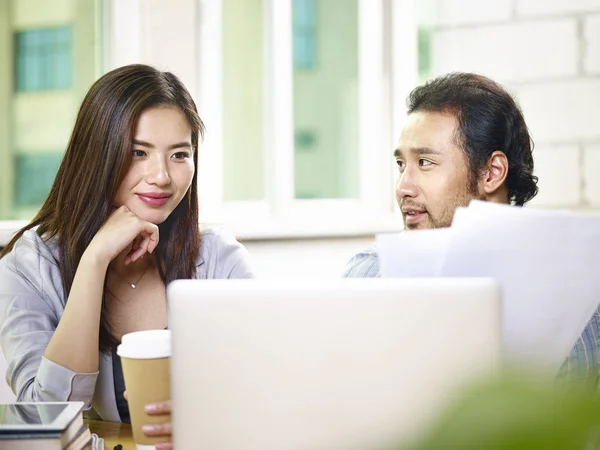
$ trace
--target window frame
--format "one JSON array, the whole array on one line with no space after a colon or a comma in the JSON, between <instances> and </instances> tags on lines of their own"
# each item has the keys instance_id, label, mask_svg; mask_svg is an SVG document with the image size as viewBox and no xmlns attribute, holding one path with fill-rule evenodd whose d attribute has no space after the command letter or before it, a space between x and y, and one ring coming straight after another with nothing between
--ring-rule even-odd
<instances>
[{"instance_id":1,"label":"window frame","mask_svg":"<svg viewBox=\"0 0 600 450\"><path fill-rule=\"evenodd\" d=\"M265 86L263 103L265 123L264 173L265 199L258 201L223 202L223 133L221 37L221 0L199 0L200 7L199 82L198 102L201 115L208 127L208 134L200 149L199 182L201 220L208 223L225 223L241 237L251 239L369 235L384 231L398 230L402 227L393 192L393 179L396 174L392 156L393 146L399 134L399 125L403 122L406 87L414 88L418 79L416 47L412 53L407 47L417 42L416 37L403 41L418 25L405 15L414 13L414 0L358 0L359 32L358 120L359 126L359 199L294 199L293 46L292 0L263 0L264 24ZM409 24L409 29L390 25L400 17L403 26ZM408 54L414 61L399 63ZM407 70L414 71L409 75L395 75Z\"/></svg>"}]
</instances>

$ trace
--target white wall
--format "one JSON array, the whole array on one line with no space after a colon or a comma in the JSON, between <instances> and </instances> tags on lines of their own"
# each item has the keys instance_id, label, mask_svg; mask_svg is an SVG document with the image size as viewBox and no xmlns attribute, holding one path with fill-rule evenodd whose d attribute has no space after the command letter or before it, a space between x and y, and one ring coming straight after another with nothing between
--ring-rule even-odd
<instances>
[{"instance_id":1,"label":"white wall","mask_svg":"<svg viewBox=\"0 0 600 450\"><path fill-rule=\"evenodd\" d=\"M244 243L250 254L258 277L276 279L312 279L337 278L341 276L348 261L354 254L367 248L373 243L373 237L364 237L360 238L309 240L283 241L250 241Z\"/></svg>"},{"instance_id":2,"label":"white wall","mask_svg":"<svg viewBox=\"0 0 600 450\"><path fill-rule=\"evenodd\" d=\"M433 30L432 45L432 70L437 74L456 70L475 71L489 76L505 84L521 104L535 144L536 172L540 179L540 192L532 204L551 207L600 208L600 183L596 177L600 162L600 0L430 0L428 21Z\"/></svg>"}]
</instances>

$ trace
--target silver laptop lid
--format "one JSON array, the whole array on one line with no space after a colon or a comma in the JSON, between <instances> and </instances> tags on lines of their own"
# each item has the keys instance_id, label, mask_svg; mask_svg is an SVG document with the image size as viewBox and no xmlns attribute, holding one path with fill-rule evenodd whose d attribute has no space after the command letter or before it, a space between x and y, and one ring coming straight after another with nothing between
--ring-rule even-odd
<instances>
[{"instance_id":1,"label":"silver laptop lid","mask_svg":"<svg viewBox=\"0 0 600 450\"><path fill-rule=\"evenodd\" d=\"M501 350L501 320L500 293L497 283L488 279L343 279L327 281L277 282L266 280L198 280L176 281L167 288L173 344L172 381L174 444L176 449L263 450L352 449L383 448L392 443L405 442L419 432L451 398L458 388L473 378L497 367Z\"/></svg>"}]
</instances>

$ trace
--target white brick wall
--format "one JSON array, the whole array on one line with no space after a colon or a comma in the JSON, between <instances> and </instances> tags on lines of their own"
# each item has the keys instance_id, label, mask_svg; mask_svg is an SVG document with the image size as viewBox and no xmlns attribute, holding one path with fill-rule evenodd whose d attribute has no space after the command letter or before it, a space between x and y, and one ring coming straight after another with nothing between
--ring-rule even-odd
<instances>
[{"instance_id":1,"label":"white brick wall","mask_svg":"<svg viewBox=\"0 0 600 450\"><path fill-rule=\"evenodd\" d=\"M433 8L427 11L430 21L422 24L432 26L431 47L431 66L433 75L459 70L482 73L504 84L515 97L521 106L536 146L534 154L540 190L539 196L531 203L542 206L583 208L592 207L600 210L600 0L423 0Z\"/></svg>"},{"instance_id":2,"label":"white brick wall","mask_svg":"<svg viewBox=\"0 0 600 450\"><path fill-rule=\"evenodd\" d=\"M600 11L600 0L517 0L516 9L517 14L543 16L555 14L573 13L597 11Z\"/></svg>"},{"instance_id":3,"label":"white brick wall","mask_svg":"<svg viewBox=\"0 0 600 450\"><path fill-rule=\"evenodd\" d=\"M590 145L585 147L584 154L584 165L583 165L585 181L584 198L588 205L596 208L600 208L600 144Z\"/></svg>"},{"instance_id":4,"label":"white brick wall","mask_svg":"<svg viewBox=\"0 0 600 450\"><path fill-rule=\"evenodd\" d=\"M586 73L593 74L600 74L600 14L587 17L584 23L585 47L585 56L584 65Z\"/></svg>"},{"instance_id":5,"label":"white brick wall","mask_svg":"<svg viewBox=\"0 0 600 450\"><path fill-rule=\"evenodd\" d=\"M423 21L433 25L450 26L495 22L509 19L512 12L512 0L419 0L418 5L421 10Z\"/></svg>"},{"instance_id":6,"label":"white brick wall","mask_svg":"<svg viewBox=\"0 0 600 450\"><path fill-rule=\"evenodd\" d=\"M581 178L578 146L572 145L551 147L538 146L534 149L535 173L539 178L539 194L531 201L531 205L544 206L575 207L581 203Z\"/></svg>"},{"instance_id":7,"label":"white brick wall","mask_svg":"<svg viewBox=\"0 0 600 450\"><path fill-rule=\"evenodd\" d=\"M479 72L502 82L538 80L550 77L571 76L576 74L578 69L578 41L576 20L571 18L546 21L492 26L445 29L434 33L432 44L432 51L435 56L433 63L433 73L438 74L458 70Z\"/></svg>"},{"instance_id":8,"label":"white brick wall","mask_svg":"<svg viewBox=\"0 0 600 450\"><path fill-rule=\"evenodd\" d=\"M574 79L569 81L537 83L520 87L516 90L517 98L522 107L534 141L539 144L556 142L565 143L571 141L576 142L589 140L594 141L600 139L600 78L598 79Z\"/></svg>"}]
</instances>

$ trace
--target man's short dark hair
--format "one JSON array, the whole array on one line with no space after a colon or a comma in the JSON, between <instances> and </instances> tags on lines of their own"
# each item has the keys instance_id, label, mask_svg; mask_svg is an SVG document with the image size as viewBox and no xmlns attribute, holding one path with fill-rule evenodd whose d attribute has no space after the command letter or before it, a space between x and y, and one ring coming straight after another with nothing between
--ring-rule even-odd
<instances>
[{"instance_id":1,"label":"man's short dark hair","mask_svg":"<svg viewBox=\"0 0 600 450\"><path fill-rule=\"evenodd\" d=\"M533 198L538 192L537 177L533 175L534 163L532 154L533 146L522 112L512 97L501 85L486 77L470 73L451 73L431 80L413 90L407 99L408 113L423 111L449 113L455 114L458 120L457 141L460 147L464 149L469 163L471 188L475 187L480 173L494 151L502 151L507 157L509 166L506 182L509 202L518 205L522 205Z\"/></svg>"}]
</instances>

